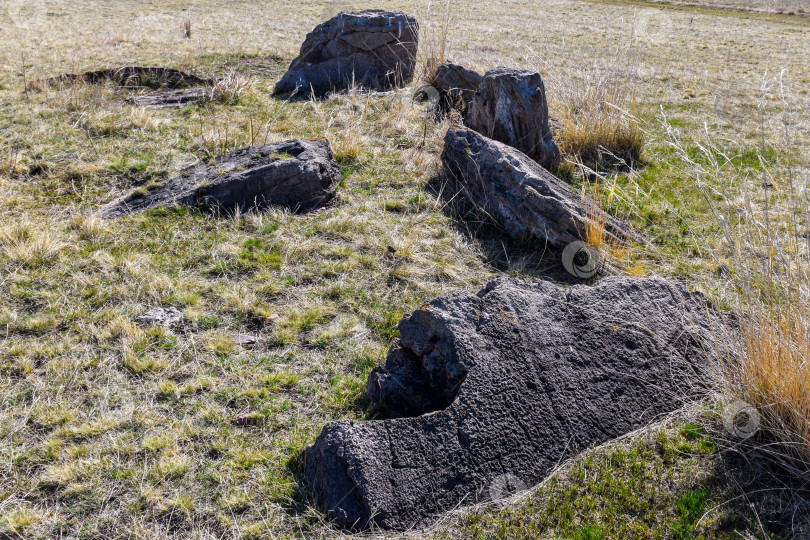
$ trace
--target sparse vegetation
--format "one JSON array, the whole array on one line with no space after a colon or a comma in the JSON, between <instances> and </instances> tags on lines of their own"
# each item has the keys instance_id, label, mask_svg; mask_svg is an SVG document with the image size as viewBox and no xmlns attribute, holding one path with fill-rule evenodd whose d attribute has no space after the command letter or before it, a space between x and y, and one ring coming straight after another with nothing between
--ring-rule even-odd
<instances>
[{"instance_id":1,"label":"sparse vegetation","mask_svg":"<svg viewBox=\"0 0 810 540\"><path fill-rule=\"evenodd\" d=\"M557 264L555 256L498 237L496 225L455 219L453 193L437 195L442 125L428 124L411 103L412 88L375 96L357 91L319 101L277 102L268 93L310 28L346 5L311 6L283 1L262 12L252 2L212 0L199 8L168 2L157 4L50 1L42 13L25 5L0 40L0 295L0 538L337 536L297 481L298 455L328 420L373 416L364 403L365 376L383 359L402 315L441 293L478 286L499 274L531 279ZM481 508L424 536L619 538L628 535L690 538L788 535L801 519L803 491L790 478L808 458L806 203L807 82L806 19L650 4L559 0L542 8L523 0L505 4L432 6L420 1L414 9L425 29L423 77L446 57L480 71L503 64L537 69L544 75L556 134L567 159L599 173L569 176L578 188L595 195L609 212L629 217L653 243L622 254L628 272L672 274L703 290L721 306L745 310L742 361L728 373L728 393L757 405L763 413L764 436L747 441L793 469L776 473L753 457L733 461L746 447L727 440L715 405L567 462L543 486L508 508ZM107 223L93 216L101 205L132 190L146 190L192 164L249 145L315 135L328 137L345 173L334 204L316 213L296 215L280 209L221 217L188 208L161 209ZM121 87L80 83L25 93L32 81L60 73L130 64L166 65L224 78L213 99L177 110L151 110L123 104ZM133 317L155 306L175 306L185 313L186 322L173 330L138 326ZM761 91L761 74L789 68L783 94L774 86ZM260 346L248 349L233 342L237 331L259 336ZM644 33L633 33L639 15L648 17ZM601 243L597 225L588 240Z\"/></svg>"}]
</instances>

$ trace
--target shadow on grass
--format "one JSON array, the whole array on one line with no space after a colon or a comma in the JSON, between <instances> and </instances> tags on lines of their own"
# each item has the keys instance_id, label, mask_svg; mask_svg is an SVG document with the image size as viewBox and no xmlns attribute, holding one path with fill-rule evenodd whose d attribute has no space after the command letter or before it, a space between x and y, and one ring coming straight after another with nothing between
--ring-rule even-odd
<instances>
[{"instance_id":1,"label":"shadow on grass","mask_svg":"<svg viewBox=\"0 0 810 540\"><path fill-rule=\"evenodd\" d=\"M767 538L810 539L810 483L803 474L779 465L761 449L768 447L766 440L726 447L721 450L721 457L706 484L726 494L725 500L711 506L719 506L719 516L714 530L731 534L736 531L747 530Z\"/></svg>"},{"instance_id":2,"label":"shadow on grass","mask_svg":"<svg viewBox=\"0 0 810 540\"><path fill-rule=\"evenodd\" d=\"M571 285L591 282L571 275L564 268L561 261L562 251L538 240L520 240L510 237L507 231L496 219L468 200L464 195L458 180L448 175L440 173L429 180L425 186L425 190L437 198L442 206L443 212L452 218L458 231L480 247L485 257L485 262L495 270L510 276L518 275L534 279L541 279L557 283Z\"/></svg>"}]
</instances>

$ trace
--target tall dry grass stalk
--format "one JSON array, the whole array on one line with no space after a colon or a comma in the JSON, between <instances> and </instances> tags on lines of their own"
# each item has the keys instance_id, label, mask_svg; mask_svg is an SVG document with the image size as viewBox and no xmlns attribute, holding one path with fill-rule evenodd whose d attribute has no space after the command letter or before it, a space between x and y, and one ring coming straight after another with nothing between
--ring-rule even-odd
<instances>
[{"instance_id":1,"label":"tall dry grass stalk","mask_svg":"<svg viewBox=\"0 0 810 540\"><path fill-rule=\"evenodd\" d=\"M417 63L419 71L417 79L426 83L431 83L438 67L448 59L449 46L448 35L451 18L451 1L447 0L444 14L437 19L431 12L433 4L428 4L427 13L419 18L420 21L425 21L420 28L420 36Z\"/></svg>"},{"instance_id":2,"label":"tall dry grass stalk","mask_svg":"<svg viewBox=\"0 0 810 540\"><path fill-rule=\"evenodd\" d=\"M582 198L587 221L585 233L585 239L588 244L594 247L599 248L605 247L606 240L605 236L605 227L608 215L602 208L610 208L615 194L615 181L605 194L600 195L598 199L593 197L586 197L586 191L594 191L589 189L583 189L582 194Z\"/></svg>"},{"instance_id":3,"label":"tall dry grass stalk","mask_svg":"<svg viewBox=\"0 0 810 540\"><path fill-rule=\"evenodd\" d=\"M593 73L581 80L572 80L560 86L554 109L555 120L554 124L555 136L567 163L582 163L593 169L602 170L617 168L631 169L640 161L644 145L644 135L636 114L636 85L622 65L630 61L630 54L618 54L613 64Z\"/></svg>"},{"instance_id":4,"label":"tall dry grass stalk","mask_svg":"<svg viewBox=\"0 0 810 540\"><path fill-rule=\"evenodd\" d=\"M704 197L716 220L720 237L712 244L721 246L708 251L726 277L725 288L737 313L740 326L740 342L737 352L721 369L720 387L728 400L739 400L755 407L760 417L760 434L755 439L761 452L805 478L810 479L810 213L808 207L808 173L800 172L794 162L800 153L791 140L790 106L781 90L783 109L781 121L784 128L773 151L765 146L765 118L762 122L762 142L756 158L728 155L713 143L708 132L694 145L684 144L676 131L668 127L670 143L687 165L688 173Z\"/></svg>"}]
</instances>

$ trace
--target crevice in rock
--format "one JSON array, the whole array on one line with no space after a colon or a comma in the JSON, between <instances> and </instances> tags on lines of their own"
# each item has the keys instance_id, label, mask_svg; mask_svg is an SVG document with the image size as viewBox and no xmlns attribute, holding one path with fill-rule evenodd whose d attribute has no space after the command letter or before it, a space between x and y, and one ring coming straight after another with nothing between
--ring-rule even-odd
<instances>
[{"instance_id":1,"label":"crevice in rock","mask_svg":"<svg viewBox=\"0 0 810 540\"><path fill-rule=\"evenodd\" d=\"M442 354L437 348L432 346L421 356L398 341L391 347L386 365L375 368L370 375L367 384L367 391L370 401L386 410L391 418L414 417L444 409L450 406L456 398L466 378L467 371L453 355ZM429 338L428 343L435 344L440 338L434 335Z\"/></svg>"}]
</instances>

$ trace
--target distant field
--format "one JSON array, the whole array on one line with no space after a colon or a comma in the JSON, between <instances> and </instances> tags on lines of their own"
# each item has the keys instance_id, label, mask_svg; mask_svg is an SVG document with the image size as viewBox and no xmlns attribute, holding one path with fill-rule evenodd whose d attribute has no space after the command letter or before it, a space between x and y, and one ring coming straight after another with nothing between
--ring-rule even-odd
<instances>
[{"instance_id":1,"label":"distant field","mask_svg":"<svg viewBox=\"0 0 810 540\"><path fill-rule=\"evenodd\" d=\"M0 20L0 538L239 538L330 537L338 535L299 485L299 454L330 420L370 416L364 397L365 377L384 359L401 316L436 296L463 288L475 289L494 277L551 278L556 259L503 239L494 225L458 219L436 193L443 125L433 125L412 102L413 88L381 95L349 94L318 102L281 103L268 95L311 28L342 10L369 6L358 2L132 0L124 2L50 0L6 3ZM654 246L621 254L629 273L674 275L726 306L733 292L722 277L732 255L707 201L740 203L740 214L763 201L763 176L790 163L797 188L805 187L810 133L810 18L777 13L806 9L807 2L729 0L697 3L766 11L713 10L647 2L532 0L482 3L467 0L449 4L449 58L482 71L501 65L532 68L543 73L553 116L608 78L628 89L627 111L645 133L644 167L637 171L607 172L596 185L575 184L598 195L613 188L610 211L626 216L650 238ZM545 486L507 510L478 509L413 537L686 538L785 536L793 529L791 512L801 502L791 489L776 489L724 448L716 436L717 408L711 402L637 436L571 461ZM328 136L344 172L335 205L305 216L281 211L222 217L185 209L160 210L105 223L94 217L100 206L132 190L165 180L189 164L252 143L316 136ZM116 87L88 85L24 93L26 83L63 73L135 64L169 66L217 76L229 69L251 79L248 90L231 104L215 102L173 110L150 110L123 104L126 94ZM383 1L374 6L402 9L418 16L425 40L435 39L446 3ZM187 322L175 332L141 328L133 317L160 304L183 310ZM258 335L262 345L249 350L233 343L235 331ZM790 220L785 206L769 207L769 218L782 225ZM787 176L765 178L786 194ZM253 426L232 422L247 414ZM716 148L702 153L708 139Z\"/></svg>"},{"instance_id":2,"label":"distant field","mask_svg":"<svg viewBox=\"0 0 810 540\"><path fill-rule=\"evenodd\" d=\"M802 15L810 13L810 3L806 0L675 0L674 4L710 7L733 9L761 12L775 13L793 15Z\"/></svg>"}]
</instances>

